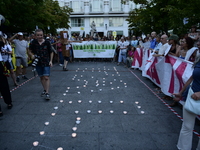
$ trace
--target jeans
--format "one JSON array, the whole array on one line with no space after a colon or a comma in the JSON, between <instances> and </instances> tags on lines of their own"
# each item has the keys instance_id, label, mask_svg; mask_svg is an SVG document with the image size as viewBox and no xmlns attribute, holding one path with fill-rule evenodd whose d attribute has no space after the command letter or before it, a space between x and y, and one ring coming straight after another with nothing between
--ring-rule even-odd
<instances>
[{"instance_id":1,"label":"jeans","mask_svg":"<svg viewBox=\"0 0 200 150\"><path fill-rule=\"evenodd\" d=\"M58 52L59 59L59 63L62 64L64 64L64 59L62 53L63 52Z\"/></svg>"}]
</instances>

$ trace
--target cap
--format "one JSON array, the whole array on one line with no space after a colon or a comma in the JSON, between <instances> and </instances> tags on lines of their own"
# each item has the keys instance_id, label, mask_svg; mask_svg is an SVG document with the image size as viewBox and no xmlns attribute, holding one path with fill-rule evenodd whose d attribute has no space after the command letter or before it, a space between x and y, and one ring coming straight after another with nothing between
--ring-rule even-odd
<instances>
[{"instance_id":1,"label":"cap","mask_svg":"<svg viewBox=\"0 0 200 150\"><path fill-rule=\"evenodd\" d=\"M22 32L18 32L18 35L23 35L23 33Z\"/></svg>"},{"instance_id":2,"label":"cap","mask_svg":"<svg viewBox=\"0 0 200 150\"><path fill-rule=\"evenodd\" d=\"M51 39L48 37L46 37L46 39Z\"/></svg>"},{"instance_id":3,"label":"cap","mask_svg":"<svg viewBox=\"0 0 200 150\"><path fill-rule=\"evenodd\" d=\"M171 35L168 39L169 40L173 40L178 41L179 39L179 37L175 34Z\"/></svg>"}]
</instances>

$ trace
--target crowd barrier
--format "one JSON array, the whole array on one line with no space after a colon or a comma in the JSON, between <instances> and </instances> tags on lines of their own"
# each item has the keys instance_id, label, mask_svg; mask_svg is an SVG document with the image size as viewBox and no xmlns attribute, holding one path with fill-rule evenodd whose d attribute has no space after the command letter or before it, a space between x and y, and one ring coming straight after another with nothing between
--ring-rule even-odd
<instances>
[{"instance_id":1,"label":"crowd barrier","mask_svg":"<svg viewBox=\"0 0 200 150\"><path fill-rule=\"evenodd\" d=\"M134 59L132 64L132 68L137 68L141 70L142 72L142 76L148 78L155 84L159 87L160 87L162 92L166 95L170 96L174 93L178 93L181 89L186 81L189 79L192 74L193 70L193 66L192 68L193 63L174 56L170 55L169 54L164 57L163 56L157 57L151 56L154 54L148 49L137 48L135 52L134 53Z\"/></svg>"}]
</instances>

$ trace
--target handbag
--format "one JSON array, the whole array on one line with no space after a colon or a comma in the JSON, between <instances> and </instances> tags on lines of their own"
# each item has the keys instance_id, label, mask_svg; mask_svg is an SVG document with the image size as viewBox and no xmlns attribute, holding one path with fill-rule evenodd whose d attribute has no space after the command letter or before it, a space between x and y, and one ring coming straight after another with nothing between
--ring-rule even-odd
<instances>
[{"instance_id":1,"label":"handbag","mask_svg":"<svg viewBox=\"0 0 200 150\"><path fill-rule=\"evenodd\" d=\"M187 97L184 107L187 111L188 111L195 114L200 115L200 100L195 100L191 98L191 95L194 93L191 87L190 86Z\"/></svg>"}]
</instances>

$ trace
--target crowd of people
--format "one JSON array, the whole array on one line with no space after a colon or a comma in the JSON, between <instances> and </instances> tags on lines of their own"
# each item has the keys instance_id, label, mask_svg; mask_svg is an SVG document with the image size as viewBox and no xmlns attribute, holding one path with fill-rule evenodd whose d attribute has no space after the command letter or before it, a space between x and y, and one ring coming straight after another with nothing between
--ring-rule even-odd
<instances>
[{"instance_id":1,"label":"crowd of people","mask_svg":"<svg viewBox=\"0 0 200 150\"><path fill-rule=\"evenodd\" d=\"M137 48L148 48L152 52L154 57L163 57L169 54L194 63L194 71L191 77L185 84L182 90L178 93L174 93L175 99L174 97L175 102L171 106L176 105L178 100L182 98L186 99L188 86L190 85L194 93L191 97L196 100L200 100L200 80L199 76L200 70L200 56L199 52L200 48L200 34L196 30L196 26L192 26L190 32L190 33L180 36L173 34L168 35L166 34L157 34L154 32L143 37L136 37L134 34L131 38L123 36L114 38L113 36L100 38L97 33L93 36L86 35L85 39L74 33L67 41L63 41L60 35L52 36L49 34L45 35L41 29L37 29L34 34L28 37L24 37L23 33L20 32L9 38L3 33L0 34L0 51L1 49L0 58L0 91L9 110L12 108L12 100L6 75L8 69L10 73L15 86L17 86L21 78L27 81L26 71L29 59L33 60L37 58L39 60L36 64L36 70L40 78L43 89L41 96L45 96L46 101L50 99L49 89L50 83L50 68L54 61L58 61L59 65L63 67L62 71L68 71L67 66L68 62L73 61L73 53L72 42L91 41L106 41L108 40L117 42L117 46L113 60L119 65L123 63L125 67L131 67L134 59L134 55ZM183 123L177 147L182 150L187 150L191 149L192 141L192 132L194 125L196 115L189 112L183 108ZM12 62L12 56L14 56L16 61L16 75L14 71L14 66ZM15 47L13 55L12 46ZM0 116L4 115L2 114L0 106Z\"/></svg>"}]
</instances>

